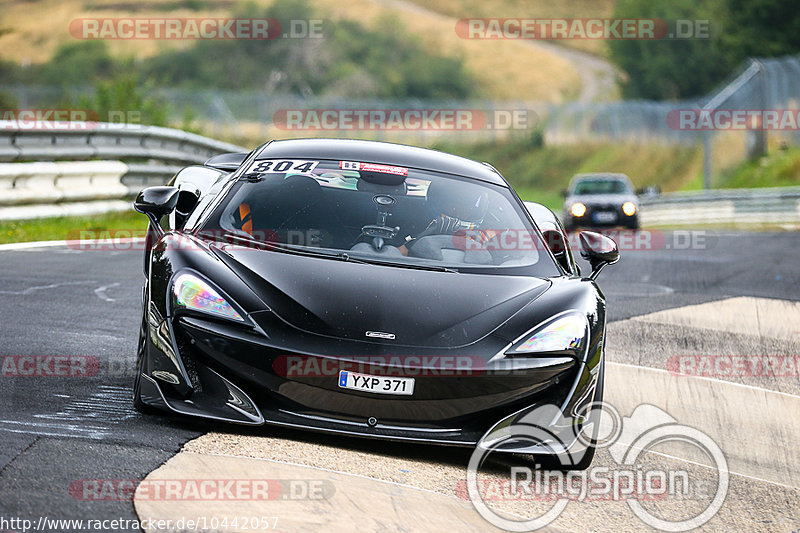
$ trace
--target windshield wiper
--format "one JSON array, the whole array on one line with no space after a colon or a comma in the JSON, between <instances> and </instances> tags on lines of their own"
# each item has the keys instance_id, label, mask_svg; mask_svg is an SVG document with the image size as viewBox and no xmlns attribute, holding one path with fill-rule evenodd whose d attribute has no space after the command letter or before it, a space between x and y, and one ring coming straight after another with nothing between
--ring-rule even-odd
<instances>
[{"instance_id":1,"label":"windshield wiper","mask_svg":"<svg viewBox=\"0 0 800 533\"><path fill-rule=\"evenodd\" d=\"M278 249L285 250L290 253L296 253L310 256L327 258L362 264L367 264L424 270L457 273L457 270L443 266L387 261L377 258L370 258L356 257L346 252L324 252L312 249L299 249L292 247L285 247L285 245L278 245Z\"/></svg>"},{"instance_id":2,"label":"windshield wiper","mask_svg":"<svg viewBox=\"0 0 800 533\"><path fill-rule=\"evenodd\" d=\"M369 258L367 259L358 259L359 262L366 263L403 268L407 268L421 270L425 270L441 272L458 273L458 270L452 268L439 265L435 265L414 263L409 263L392 261L388 261L376 258L376 259ZM352 261L352 256L349 256Z\"/></svg>"},{"instance_id":3,"label":"windshield wiper","mask_svg":"<svg viewBox=\"0 0 800 533\"><path fill-rule=\"evenodd\" d=\"M325 252L320 250L309 248L300 248L282 243L260 241L251 237L228 231L225 231L225 238L221 238L219 235L213 234L208 235L204 232L199 233L209 236L219 241L230 242L225 239L231 239L241 241L248 244L255 245L266 250L277 250L283 252L312 257L318 257L362 264L370 264L441 272L458 273L455 269L444 266L390 261L379 259L356 257L346 252Z\"/></svg>"}]
</instances>

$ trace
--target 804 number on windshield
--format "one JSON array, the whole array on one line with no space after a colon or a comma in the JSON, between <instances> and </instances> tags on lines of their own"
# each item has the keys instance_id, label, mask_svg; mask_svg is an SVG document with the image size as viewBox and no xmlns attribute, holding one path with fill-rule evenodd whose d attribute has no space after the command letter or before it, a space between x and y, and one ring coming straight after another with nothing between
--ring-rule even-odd
<instances>
[{"instance_id":1,"label":"804 number on windshield","mask_svg":"<svg viewBox=\"0 0 800 533\"><path fill-rule=\"evenodd\" d=\"M294 172L307 173L313 171L319 162L306 160L257 160L252 163L246 173L248 175L256 175L268 173L285 173Z\"/></svg>"}]
</instances>

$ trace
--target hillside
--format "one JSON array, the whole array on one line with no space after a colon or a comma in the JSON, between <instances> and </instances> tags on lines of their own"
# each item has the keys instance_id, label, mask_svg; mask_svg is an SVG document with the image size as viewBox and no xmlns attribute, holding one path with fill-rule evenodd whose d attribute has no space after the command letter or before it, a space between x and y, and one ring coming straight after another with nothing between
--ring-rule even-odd
<instances>
[{"instance_id":1,"label":"hillside","mask_svg":"<svg viewBox=\"0 0 800 533\"><path fill-rule=\"evenodd\" d=\"M357 21L365 26L374 27L387 17L394 17L414 39L418 39L428 49L460 57L479 85L477 93L488 99L557 102L574 99L581 91L581 78L574 62L544 46L514 40L478 41L461 39L454 32L455 18L423 10L409 11L407 3L376 0L353 0L347 3L336 0L318 0L311 3L319 17L335 21L344 19ZM77 41L69 32L70 22L77 18L110 17L162 18L227 17L241 4L232 0L214 0L207 2L192 0L143 0L136 2L113 0L7 0L0 14L0 58L24 65L46 62L62 44ZM144 59L164 50L190 47L193 41L177 40L111 40L106 42L114 56ZM256 0L255 4L264 8L272 4L271 0Z\"/></svg>"},{"instance_id":2,"label":"hillside","mask_svg":"<svg viewBox=\"0 0 800 533\"><path fill-rule=\"evenodd\" d=\"M465 18L523 18L527 19L574 18L608 18L612 17L616 0L563 0L556 2L548 0L406 0L426 8L458 19ZM602 56L608 55L607 41L594 39L585 39L581 40L560 40L558 44Z\"/></svg>"}]
</instances>

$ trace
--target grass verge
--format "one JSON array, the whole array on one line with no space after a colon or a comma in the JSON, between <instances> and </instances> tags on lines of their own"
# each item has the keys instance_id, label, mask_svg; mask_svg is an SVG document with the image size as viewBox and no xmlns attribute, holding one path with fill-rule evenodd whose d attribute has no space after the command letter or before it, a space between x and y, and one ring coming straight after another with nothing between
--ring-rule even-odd
<instances>
[{"instance_id":1,"label":"grass verge","mask_svg":"<svg viewBox=\"0 0 800 533\"><path fill-rule=\"evenodd\" d=\"M0 244L22 242L75 239L79 238L81 231L90 231L95 232L117 230L144 232L147 226L147 218L143 215L132 210L128 211L91 216L71 217L59 217L27 220L5 221L0 221Z\"/></svg>"}]
</instances>

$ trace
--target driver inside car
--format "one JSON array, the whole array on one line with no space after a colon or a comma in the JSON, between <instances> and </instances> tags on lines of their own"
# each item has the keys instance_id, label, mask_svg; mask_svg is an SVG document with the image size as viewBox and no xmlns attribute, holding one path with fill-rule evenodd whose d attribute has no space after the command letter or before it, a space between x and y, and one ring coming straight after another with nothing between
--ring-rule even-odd
<instances>
[{"instance_id":1,"label":"driver inside car","mask_svg":"<svg viewBox=\"0 0 800 533\"><path fill-rule=\"evenodd\" d=\"M428 210L433 217L425 229L417 237L408 236L405 243L398 248L404 256L424 256L429 254L422 250L416 253L415 247L423 238L440 235L462 235L466 238L478 241L480 247L492 237L492 232L480 229L488 210L488 194L480 188L471 186L467 184L460 184L455 187L437 183L430 186L428 190L427 201Z\"/></svg>"}]
</instances>

